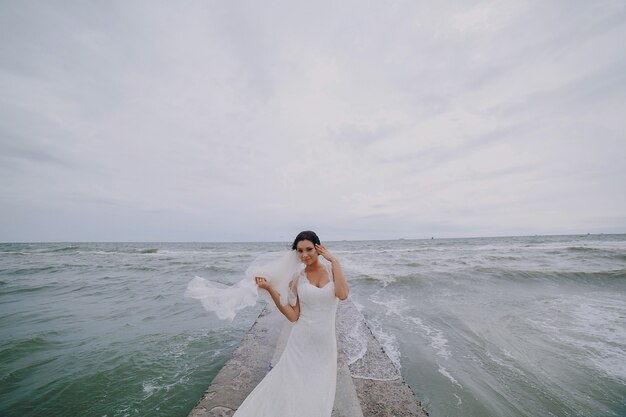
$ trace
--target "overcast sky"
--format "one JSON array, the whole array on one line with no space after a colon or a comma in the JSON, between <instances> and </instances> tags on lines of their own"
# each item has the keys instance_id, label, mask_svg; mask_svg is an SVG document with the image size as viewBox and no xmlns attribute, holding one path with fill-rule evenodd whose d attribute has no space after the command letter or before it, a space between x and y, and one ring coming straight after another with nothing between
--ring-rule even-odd
<instances>
[{"instance_id":1,"label":"overcast sky","mask_svg":"<svg viewBox=\"0 0 626 417\"><path fill-rule=\"evenodd\" d=\"M622 1L310 1L0 1L0 241L288 241L303 228L317 230L323 240L448 237L626 232L626 3Z\"/></svg>"}]
</instances>

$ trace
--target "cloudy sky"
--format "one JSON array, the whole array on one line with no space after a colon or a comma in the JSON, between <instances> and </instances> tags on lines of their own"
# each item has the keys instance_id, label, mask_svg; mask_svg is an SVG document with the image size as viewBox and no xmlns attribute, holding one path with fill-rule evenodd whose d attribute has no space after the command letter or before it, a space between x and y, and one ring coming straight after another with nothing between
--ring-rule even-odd
<instances>
[{"instance_id":1,"label":"cloudy sky","mask_svg":"<svg viewBox=\"0 0 626 417\"><path fill-rule=\"evenodd\" d=\"M1 1L0 11L0 241L286 241L303 229L317 230L323 240L447 237L626 232L626 3L622 1L314 1Z\"/></svg>"}]
</instances>

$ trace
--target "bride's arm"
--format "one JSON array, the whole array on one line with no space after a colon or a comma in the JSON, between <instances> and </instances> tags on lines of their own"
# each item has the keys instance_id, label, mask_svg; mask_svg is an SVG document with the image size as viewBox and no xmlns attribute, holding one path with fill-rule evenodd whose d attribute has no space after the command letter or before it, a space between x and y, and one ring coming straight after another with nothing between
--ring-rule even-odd
<instances>
[{"instance_id":1,"label":"bride's arm","mask_svg":"<svg viewBox=\"0 0 626 417\"><path fill-rule=\"evenodd\" d=\"M296 305L292 306L288 303L284 305L281 304L280 295L266 279L262 277L255 277L257 285L261 288L267 290L277 307L281 312L289 321L294 322L298 320L300 312L299 299L297 299Z\"/></svg>"},{"instance_id":2,"label":"bride's arm","mask_svg":"<svg viewBox=\"0 0 626 417\"><path fill-rule=\"evenodd\" d=\"M344 275L341 267L338 260L334 258L330 261L332 266L332 270L335 286L335 293L338 298L343 301L347 299L349 292L349 287Z\"/></svg>"},{"instance_id":3,"label":"bride's arm","mask_svg":"<svg viewBox=\"0 0 626 417\"><path fill-rule=\"evenodd\" d=\"M332 267L332 272L334 280L335 290L335 295L342 301L348 298L349 291L349 287L344 275L341 267L336 257L322 245L315 245L320 255L322 255L325 259L331 263Z\"/></svg>"}]
</instances>

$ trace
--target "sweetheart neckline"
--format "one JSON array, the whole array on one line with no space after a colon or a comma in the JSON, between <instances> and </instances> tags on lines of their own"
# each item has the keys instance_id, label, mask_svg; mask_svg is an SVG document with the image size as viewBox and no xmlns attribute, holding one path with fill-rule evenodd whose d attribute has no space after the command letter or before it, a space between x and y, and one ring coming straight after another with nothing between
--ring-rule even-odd
<instances>
[{"instance_id":1,"label":"sweetheart neckline","mask_svg":"<svg viewBox=\"0 0 626 417\"><path fill-rule=\"evenodd\" d=\"M321 289L325 288L327 286L332 282L333 282L330 278L330 274L327 270L326 272L329 279L329 280L323 287L319 287L311 283L305 270L303 270L303 273L304 277L308 284L316 288Z\"/></svg>"},{"instance_id":2,"label":"sweetheart neckline","mask_svg":"<svg viewBox=\"0 0 626 417\"><path fill-rule=\"evenodd\" d=\"M322 289L328 286L332 281L328 281L323 287L317 287L317 286L312 284L306 276L305 277L305 278L308 284L315 288Z\"/></svg>"}]
</instances>

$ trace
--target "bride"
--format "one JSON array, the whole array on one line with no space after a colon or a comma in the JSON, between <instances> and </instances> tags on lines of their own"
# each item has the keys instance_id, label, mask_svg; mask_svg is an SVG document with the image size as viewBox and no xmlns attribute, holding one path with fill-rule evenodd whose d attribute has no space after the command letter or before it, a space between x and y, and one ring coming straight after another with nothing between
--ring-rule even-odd
<instances>
[{"instance_id":1,"label":"bride","mask_svg":"<svg viewBox=\"0 0 626 417\"><path fill-rule=\"evenodd\" d=\"M281 300L281 294L265 276L255 276L256 286L267 291L280 311L290 322L295 322L283 353L279 361L243 402L232 417L331 417L335 395L337 366L337 346L335 330L335 318L338 301L348 298L349 288L338 260L331 252L322 245L317 235L311 231L303 231L297 235L292 245L292 249L305 267L289 282L288 300ZM327 260L330 264L320 262L320 256Z\"/></svg>"}]
</instances>

